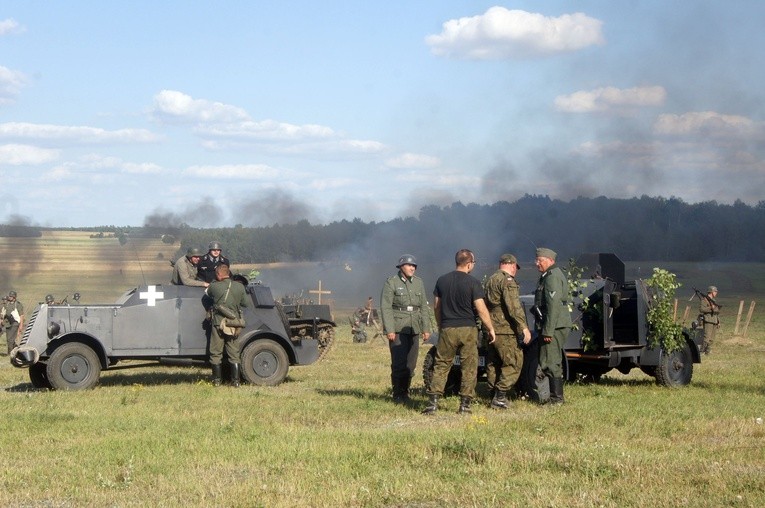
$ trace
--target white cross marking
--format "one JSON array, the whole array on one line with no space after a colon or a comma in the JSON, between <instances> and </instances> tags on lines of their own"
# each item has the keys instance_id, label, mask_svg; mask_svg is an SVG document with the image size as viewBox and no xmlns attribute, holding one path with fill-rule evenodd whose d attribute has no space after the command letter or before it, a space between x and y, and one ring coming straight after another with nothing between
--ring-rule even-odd
<instances>
[{"instance_id":1,"label":"white cross marking","mask_svg":"<svg viewBox=\"0 0 765 508\"><path fill-rule=\"evenodd\" d=\"M164 298L164 293L155 291L157 286L153 285L148 286L148 291L139 293L139 299L147 299L147 306L156 306L156 300Z\"/></svg>"}]
</instances>

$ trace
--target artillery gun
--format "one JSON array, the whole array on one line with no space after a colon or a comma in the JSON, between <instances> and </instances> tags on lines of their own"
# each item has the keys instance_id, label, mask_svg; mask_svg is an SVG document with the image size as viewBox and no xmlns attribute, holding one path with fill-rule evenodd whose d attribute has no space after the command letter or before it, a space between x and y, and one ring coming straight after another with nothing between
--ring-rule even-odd
<instances>
[{"instance_id":1,"label":"artillery gun","mask_svg":"<svg viewBox=\"0 0 765 508\"><path fill-rule=\"evenodd\" d=\"M202 287L171 285L147 285L128 290L112 304L89 304L51 305L44 303L37 305L26 324L20 344L11 354L11 364L19 368L28 368L30 380L34 387L73 390L93 388L98 382L102 370L168 364L208 365L209 326L206 307L210 305ZM290 366L312 364L322 357L333 344L335 323L326 315L314 313L304 308L299 316L291 316L274 301L270 288L256 283L249 283L245 277L238 275L233 279L245 284L250 301L243 314L246 324L238 337L241 345L242 377L250 384L271 386L280 384L286 377ZM140 364L116 365L127 360L140 360Z\"/></svg>"},{"instance_id":2,"label":"artillery gun","mask_svg":"<svg viewBox=\"0 0 765 508\"><path fill-rule=\"evenodd\" d=\"M667 352L661 343L653 347L649 342L650 325L647 314L654 298L643 280L626 281L624 264L614 253L582 254L575 264L587 275L572 302L572 321L577 326L571 329L564 345L564 373L568 381L599 381L604 374L614 369L625 374L636 368L655 378L660 385L675 387L690 384L693 373L693 363L701 363L701 350L704 332L693 323L690 328L683 328L684 345L679 349ZM548 380L538 371L538 343L536 333L532 333L532 343L524 351L524 363L517 387L518 392L527 394L534 400L545 401L549 395ZM445 393L456 393L460 387L459 356L450 370ZM428 353L422 369L426 390L432 377L433 361L435 346ZM532 311L534 294L520 296L527 320L532 329L535 317ZM479 340L479 381L485 379L485 363L486 355L485 340Z\"/></svg>"}]
</instances>

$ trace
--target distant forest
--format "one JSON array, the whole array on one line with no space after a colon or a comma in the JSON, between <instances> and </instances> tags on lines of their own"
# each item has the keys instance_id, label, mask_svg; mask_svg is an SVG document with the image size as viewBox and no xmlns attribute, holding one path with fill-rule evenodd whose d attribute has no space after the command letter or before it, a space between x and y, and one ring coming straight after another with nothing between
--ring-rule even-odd
<instances>
[{"instance_id":1,"label":"distant forest","mask_svg":"<svg viewBox=\"0 0 765 508\"><path fill-rule=\"evenodd\" d=\"M282 261L338 261L351 260L388 261L405 252L414 254L423 261L451 259L456 249L471 248L481 258L495 260L502 252L513 252L522 260L533 260L535 247L544 246L556 250L560 257L573 257L590 252L614 252L624 261L650 260L665 261L728 261L765 262L765 200L752 207L739 201L731 205L708 202L689 204L680 199L642 196L630 199L596 198L580 198L567 202L552 199L546 196L528 195L514 202L499 202L489 205L455 203L444 207L432 205L421 208L418 217L402 218L384 222L364 222L359 219L337 221L324 225L314 225L304 220L297 223L262 227L237 226L226 228L200 229L183 225L161 228L136 228L94 227L93 231L110 231L129 236L159 235L179 241L179 254L191 245L205 248L211 240L221 241L225 255L239 263L262 263Z\"/></svg>"}]
</instances>

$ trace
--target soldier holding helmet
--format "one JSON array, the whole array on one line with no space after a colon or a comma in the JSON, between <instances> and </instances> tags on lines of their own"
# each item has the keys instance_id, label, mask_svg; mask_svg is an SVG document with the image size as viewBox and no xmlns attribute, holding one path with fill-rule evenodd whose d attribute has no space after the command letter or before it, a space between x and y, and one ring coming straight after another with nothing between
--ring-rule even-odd
<instances>
[{"instance_id":1,"label":"soldier holding helmet","mask_svg":"<svg viewBox=\"0 0 765 508\"><path fill-rule=\"evenodd\" d=\"M409 401L409 390L416 366L419 349L419 339L421 334L423 342L429 339L431 331L430 316L423 281L415 275L418 263L412 254L403 254L397 263L398 273L387 279L382 290L380 308L383 324L384 333L389 341L389 346L391 357L391 379L393 400L397 403L405 403Z\"/></svg>"}]
</instances>

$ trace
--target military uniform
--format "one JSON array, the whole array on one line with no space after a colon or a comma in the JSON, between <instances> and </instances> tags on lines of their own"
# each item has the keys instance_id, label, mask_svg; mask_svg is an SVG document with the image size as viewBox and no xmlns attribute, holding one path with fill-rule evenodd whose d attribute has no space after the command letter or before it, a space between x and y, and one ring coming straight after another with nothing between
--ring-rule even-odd
<instances>
[{"instance_id":1,"label":"military uniform","mask_svg":"<svg viewBox=\"0 0 765 508\"><path fill-rule=\"evenodd\" d=\"M171 283L175 285L198 286L204 287L206 283L198 278L197 266L190 260L188 256L183 256L174 263L174 270L171 279Z\"/></svg>"},{"instance_id":2,"label":"military uniform","mask_svg":"<svg viewBox=\"0 0 765 508\"><path fill-rule=\"evenodd\" d=\"M391 380L394 400L405 400L408 396L408 392L415 369L419 350L419 334L431 332L430 316L423 281L417 276L407 277L399 270L397 274L388 278L382 288L380 309L384 334L396 333L395 339L389 342L391 358Z\"/></svg>"},{"instance_id":3,"label":"military uniform","mask_svg":"<svg viewBox=\"0 0 765 508\"><path fill-rule=\"evenodd\" d=\"M699 310L700 318L703 322L704 334L702 348L703 352L708 354L711 350L712 345L715 339L717 329L720 325L719 313L720 307L714 303L712 299L708 296L700 298ZM712 286L708 292L711 293L713 287L715 293L717 289Z\"/></svg>"},{"instance_id":4,"label":"military uniform","mask_svg":"<svg viewBox=\"0 0 765 508\"><path fill-rule=\"evenodd\" d=\"M222 255L220 251L221 247L220 243L216 242L211 242L208 247L208 253L201 257L197 266L198 278L206 282L210 283L216 280L216 275L215 271L216 267L222 264L230 267L230 263L229 259ZM218 250L218 256L212 255L212 250Z\"/></svg>"},{"instance_id":5,"label":"military uniform","mask_svg":"<svg viewBox=\"0 0 765 508\"><path fill-rule=\"evenodd\" d=\"M539 359L539 365L543 372L550 380L552 400L557 401L555 394L559 392L561 403L562 399L563 374L562 361L563 347L571 326L571 319L568 307L568 281L561 268L554 263L541 273L535 295L535 305L542 318L536 320L535 327L539 337L551 337L551 342L542 342L540 346ZM540 251L551 254L551 259L555 261L555 253L547 249L538 249L538 257Z\"/></svg>"},{"instance_id":6,"label":"military uniform","mask_svg":"<svg viewBox=\"0 0 765 508\"><path fill-rule=\"evenodd\" d=\"M241 316L242 308L249 306L244 285L229 278L221 280L212 282L205 292L211 298L213 306L211 322L210 351L210 362L213 368L213 379L220 382L221 366L224 348L231 366L231 381L236 387L239 383L240 347L238 337L224 334L219 328L224 315L215 309L221 305Z\"/></svg>"},{"instance_id":7,"label":"military uniform","mask_svg":"<svg viewBox=\"0 0 765 508\"><path fill-rule=\"evenodd\" d=\"M17 344L17 340L20 324L23 320L24 312L23 305L17 300L12 301L6 301L0 309L1 322L6 335L7 349L8 355L12 351Z\"/></svg>"},{"instance_id":8,"label":"military uniform","mask_svg":"<svg viewBox=\"0 0 765 508\"><path fill-rule=\"evenodd\" d=\"M523 336L523 331L528 328L523 308L520 302L520 288L514 277L502 269L498 269L487 281L485 285L485 301L490 314L496 337L495 342L489 345L488 350L487 380L489 389L497 394L501 393L499 400L501 404L504 399L504 395L515 383L519 377L523 361L523 352L518 338Z\"/></svg>"}]
</instances>

